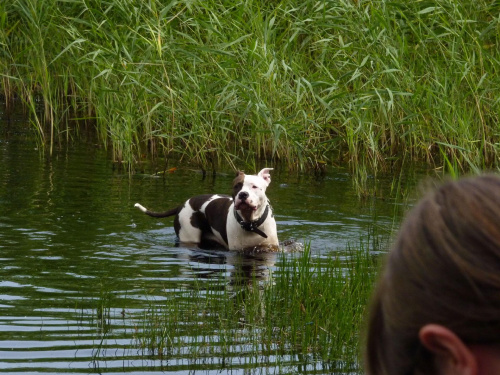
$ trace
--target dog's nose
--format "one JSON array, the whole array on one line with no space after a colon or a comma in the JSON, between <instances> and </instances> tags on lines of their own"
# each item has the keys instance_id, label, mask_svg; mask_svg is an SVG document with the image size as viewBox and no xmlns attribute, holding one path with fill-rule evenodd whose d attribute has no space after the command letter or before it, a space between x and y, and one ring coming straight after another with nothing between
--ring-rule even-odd
<instances>
[{"instance_id":1,"label":"dog's nose","mask_svg":"<svg viewBox=\"0 0 500 375\"><path fill-rule=\"evenodd\" d=\"M247 199L249 195L248 192L240 192L238 196L239 199L244 201L245 200Z\"/></svg>"}]
</instances>

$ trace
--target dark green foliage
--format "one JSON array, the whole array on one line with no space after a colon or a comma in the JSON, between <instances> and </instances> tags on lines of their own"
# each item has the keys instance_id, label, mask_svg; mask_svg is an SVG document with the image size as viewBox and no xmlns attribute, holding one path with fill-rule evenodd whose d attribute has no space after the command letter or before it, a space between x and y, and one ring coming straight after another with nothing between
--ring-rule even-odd
<instances>
[{"instance_id":1,"label":"dark green foliage","mask_svg":"<svg viewBox=\"0 0 500 375\"><path fill-rule=\"evenodd\" d=\"M316 166L339 160L350 161L363 186L367 171L376 171L398 160L420 159L441 165L450 160L462 169L496 166L498 158L500 98L499 1L484 0L370 1L366 0L312 1L285 0L276 2L121 0L112 1L92 0L13 0L0 3L0 59L1 89L9 104L17 93L31 109L36 128L50 147L59 140L72 137L78 128L68 126L68 119L77 118L95 121L102 143L111 145L116 159L133 165L145 152L180 157L208 166L222 163L242 165L264 158L284 160L292 167Z\"/></svg>"}]
</instances>

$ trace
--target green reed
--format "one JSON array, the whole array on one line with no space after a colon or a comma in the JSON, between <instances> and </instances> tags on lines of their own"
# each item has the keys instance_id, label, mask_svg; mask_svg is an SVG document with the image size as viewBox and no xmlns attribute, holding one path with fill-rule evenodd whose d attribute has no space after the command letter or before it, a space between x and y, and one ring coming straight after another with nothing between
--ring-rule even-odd
<instances>
[{"instance_id":1,"label":"green reed","mask_svg":"<svg viewBox=\"0 0 500 375\"><path fill-rule=\"evenodd\" d=\"M284 254L278 258L275 274L264 280L248 279L233 282L229 286L227 279L200 281L198 285L190 289L179 288L166 302L155 303L138 319L142 325L136 332L136 342L145 355L161 359L187 357L196 362L214 356L228 361L232 358L245 358L252 368L271 356L275 362L288 363L290 356L311 357L316 364L325 369L342 363L352 369L357 369L359 335L366 303L376 271L375 259L364 246L362 249L349 249L347 253L320 257L312 255L308 247L301 256Z\"/></svg>"},{"instance_id":2,"label":"green reed","mask_svg":"<svg viewBox=\"0 0 500 375\"><path fill-rule=\"evenodd\" d=\"M133 165L147 154L181 158L207 167L253 164L262 158L285 161L291 168L321 167L325 163L350 162L361 188L366 187L366 174L409 160L422 160L441 167L450 161L461 169L496 167L498 158L500 100L498 2L479 0L374 1L370 0L311 1L283 0L278 2L234 1L86 0L13 0L0 3L0 88L9 105L16 96L22 99L30 110L34 125L44 142L52 147L62 140L78 139L78 127L70 126L72 118L95 124L101 143L111 146L115 159Z\"/></svg>"}]
</instances>

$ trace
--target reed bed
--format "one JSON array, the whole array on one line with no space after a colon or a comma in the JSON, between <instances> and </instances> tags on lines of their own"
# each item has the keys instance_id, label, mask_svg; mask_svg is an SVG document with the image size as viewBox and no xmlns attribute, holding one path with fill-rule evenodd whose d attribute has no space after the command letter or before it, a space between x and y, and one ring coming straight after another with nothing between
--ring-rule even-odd
<instances>
[{"instance_id":1,"label":"reed bed","mask_svg":"<svg viewBox=\"0 0 500 375\"><path fill-rule=\"evenodd\" d=\"M366 175L409 160L420 160L439 166L451 163L461 169L496 167L499 155L500 73L500 24L498 0L427 0L423 1L347 0L216 1L112 0L16 0L0 2L0 88L8 106L19 97L30 111L33 125L50 150L61 141L77 139L82 121L95 125L101 143L111 147L115 159L133 166L149 155L178 158L214 168L220 165L253 165L261 159L281 160L290 168L306 168L346 161L358 172L361 186Z\"/></svg>"},{"instance_id":2,"label":"reed bed","mask_svg":"<svg viewBox=\"0 0 500 375\"><path fill-rule=\"evenodd\" d=\"M203 363L212 358L230 367L235 358L250 368L255 368L280 365L288 366L299 358L302 366L311 365L319 369L337 371L341 368L354 372L359 371L358 346L363 314L376 271L375 263L376 258L365 249L350 250L343 256L313 257L308 249L297 258L285 254L279 260L276 275L266 280L246 280L237 287L227 286L227 280L221 279L208 286L206 280L198 286L191 289L180 289L161 305L155 302L138 321L142 322L136 333L136 343L146 357L164 360L173 360L186 357L195 363Z\"/></svg>"}]
</instances>

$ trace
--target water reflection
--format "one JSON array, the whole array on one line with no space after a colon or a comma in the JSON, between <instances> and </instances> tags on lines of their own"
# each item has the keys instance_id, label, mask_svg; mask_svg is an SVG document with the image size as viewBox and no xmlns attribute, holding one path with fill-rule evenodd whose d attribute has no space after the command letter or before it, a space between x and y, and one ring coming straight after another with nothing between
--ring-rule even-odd
<instances>
[{"instance_id":1,"label":"water reflection","mask_svg":"<svg viewBox=\"0 0 500 375\"><path fill-rule=\"evenodd\" d=\"M200 278L219 278L221 274L228 278L228 285L239 285L250 284L255 280L267 280L279 254L275 252L241 252L221 250L206 250L196 249L184 254L185 260L189 263L194 274Z\"/></svg>"},{"instance_id":2,"label":"water reflection","mask_svg":"<svg viewBox=\"0 0 500 375\"><path fill-rule=\"evenodd\" d=\"M139 318L145 310L158 306L182 292L222 279L221 287L235 292L256 279L263 283L269 282L272 273L279 272L276 253L247 253L177 247L171 220L153 221L139 214L132 206L137 201L156 207L172 207L189 197L202 193L227 193L233 178L231 174L203 178L187 168L178 168L176 173L158 178L128 175L113 170L109 154L89 143L62 147L49 159L40 154L25 127L0 142L0 292L0 368L16 372L65 372L86 373L100 370L136 373L160 370L161 365L156 360L146 361L131 344L133 335L145 323ZM310 176L289 174L278 169L274 175L273 187L267 192L275 210L280 240L298 239L295 245L309 242L314 253L323 254L344 248L349 241L357 242L376 221L379 227L392 224L396 207L389 201L359 202L345 170L331 171L319 180ZM303 359L267 356L260 358L267 365L251 364L251 368L272 371L277 361L303 363ZM231 365L234 373L248 373L249 359L234 355ZM189 357L170 358L174 370L189 372ZM214 367L202 373L219 372L224 365L214 358ZM103 316L109 329L103 330Z\"/></svg>"}]
</instances>

